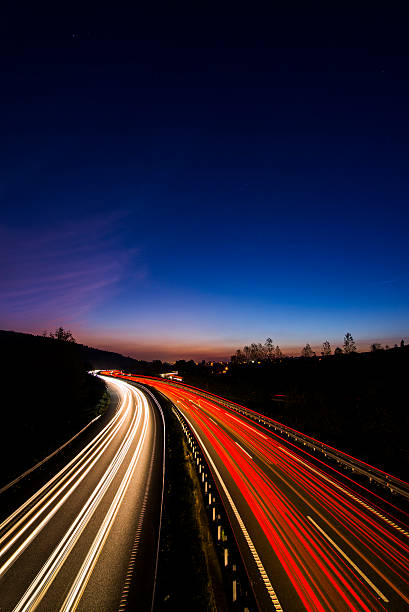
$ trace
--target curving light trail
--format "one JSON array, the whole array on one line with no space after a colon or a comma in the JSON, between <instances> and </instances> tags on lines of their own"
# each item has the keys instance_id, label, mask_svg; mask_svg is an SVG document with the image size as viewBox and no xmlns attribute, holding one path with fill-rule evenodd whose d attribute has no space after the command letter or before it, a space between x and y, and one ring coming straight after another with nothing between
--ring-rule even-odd
<instances>
[{"instance_id":1,"label":"curving light trail","mask_svg":"<svg viewBox=\"0 0 409 612\"><path fill-rule=\"evenodd\" d=\"M131 547L138 515L137 506L130 503L141 497L149 485L146 474L155 438L155 418L147 398L143 392L119 380L108 380L120 397L120 405L112 419L71 461L0 525L0 601L7 601L7 607L0 608L20 612L41 609L60 609L66 611L78 609L92 609L98 597L92 584L92 576L114 527L130 534L129 543ZM113 601L119 603L123 581L113 586L104 605L111 606ZM121 570L118 575L124 580L129 558L125 549L123 556L112 560Z\"/></svg>"},{"instance_id":2,"label":"curving light trail","mask_svg":"<svg viewBox=\"0 0 409 612\"><path fill-rule=\"evenodd\" d=\"M394 506L353 481L340 472L316 458L314 454L290 442L284 437L217 402L217 398L205 399L190 388L176 387L162 380L138 378L139 382L152 385L173 401L190 425L203 450L225 503L261 608L318 611L358 611L409 610L409 528L395 518Z\"/></svg>"}]
</instances>

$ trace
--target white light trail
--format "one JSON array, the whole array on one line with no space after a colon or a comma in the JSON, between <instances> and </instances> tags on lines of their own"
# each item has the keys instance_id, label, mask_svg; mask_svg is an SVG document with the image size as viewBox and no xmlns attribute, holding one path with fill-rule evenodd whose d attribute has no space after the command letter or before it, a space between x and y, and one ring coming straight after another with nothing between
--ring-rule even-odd
<instances>
[{"instance_id":1,"label":"white light trail","mask_svg":"<svg viewBox=\"0 0 409 612\"><path fill-rule=\"evenodd\" d=\"M39 604L63 565L72 549L87 526L121 466L138 431L140 423L143 417L143 434L142 439L144 440L149 417L147 405L142 403L143 395L132 389L134 395L137 401L137 410L134 415L126 436L124 440L98 484L63 538L54 550L16 606L13 612L34 610ZM137 446L139 450L142 444L140 439ZM143 415L141 409L143 405Z\"/></svg>"},{"instance_id":2,"label":"white light trail","mask_svg":"<svg viewBox=\"0 0 409 612\"><path fill-rule=\"evenodd\" d=\"M0 570L0 576L5 573L64 505L70 497L113 444L115 453L97 483L65 532L14 608L14 612L28 612L38 607L78 541L88 526L97 533L90 547L83 552L81 569L73 580L72 585L68 584L69 591L61 610L75 610L82 596L131 483L139 460L144 449L150 422L150 408L146 397L141 391L123 382L109 379L110 384L115 385L121 396L121 405L112 419L93 440L50 480L0 525L0 557L4 559ZM106 494L109 495L108 509L101 519L102 523L90 523ZM120 470L121 479L117 487L114 481Z\"/></svg>"},{"instance_id":3,"label":"white light trail","mask_svg":"<svg viewBox=\"0 0 409 612\"><path fill-rule=\"evenodd\" d=\"M62 485L57 484L31 509L1 538L0 543L9 538L7 542L0 551L0 558L4 555L50 506L68 486L73 482L73 484L61 499L52 506L50 510L41 521L37 527L32 530L28 536L0 568L0 577L5 573L18 557L29 545L56 513L84 479L101 457L112 441L123 422L129 409L129 396L127 396L127 402L122 417L119 422L102 444L97 447L91 454L84 470L82 464L78 469L75 468L70 478ZM11 539L10 535L24 522L24 525ZM27 522L27 519L37 507L41 508ZM43 505L43 500L48 498L54 491L54 495Z\"/></svg>"}]
</instances>

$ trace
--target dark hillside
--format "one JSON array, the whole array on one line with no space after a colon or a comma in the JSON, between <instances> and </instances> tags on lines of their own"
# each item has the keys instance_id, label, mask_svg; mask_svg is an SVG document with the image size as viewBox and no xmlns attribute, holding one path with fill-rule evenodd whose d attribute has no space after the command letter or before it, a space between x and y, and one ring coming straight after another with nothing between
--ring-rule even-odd
<instances>
[{"instance_id":1,"label":"dark hillside","mask_svg":"<svg viewBox=\"0 0 409 612\"><path fill-rule=\"evenodd\" d=\"M57 448L93 418L97 413L97 406L105 391L105 385L97 378L86 373L88 366L76 344L27 334L0 331L2 393L0 406L1 414L0 452L1 471L0 483L4 484Z\"/></svg>"},{"instance_id":2,"label":"dark hillside","mask_svg":"<svg viewBox=\"0 0 409 612\"><path fill-rule=\"evenodd\" d=\"M118 353L99 349L78 343L70 343L72 353L77 360L82 363L87 370L96 369L115 369L150 374L156 374L161 371L169 369L170 365L159 361L148 362L124 356ZM19 359L20 351L20 347L24 350L36 350L40 347L50 346L51 339L47 337L33 335L10 331L0 330L0 345L2 352L6 352L4 358L6 364L8 360L7 355L7 351L14 355Z\"/></svg>"}]
</instances>

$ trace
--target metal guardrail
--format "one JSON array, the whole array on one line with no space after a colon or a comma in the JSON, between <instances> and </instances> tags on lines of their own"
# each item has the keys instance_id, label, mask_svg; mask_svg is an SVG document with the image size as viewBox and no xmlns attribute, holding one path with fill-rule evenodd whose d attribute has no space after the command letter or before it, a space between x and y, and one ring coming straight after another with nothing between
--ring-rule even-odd
<instances>
[{"instance_id":1,"label":"metal guardrail","mask_svg":"<svg viewBox=\"0 0 409 612\"><path fill-rule=\"evenodd\" d=\"M265 415L258 413L236 403L216 395L185 384L172 381L165 381L168 385L187 390L192 390L194 393L221 405L223 405L238 412L255 421L257 421L286 435L298 443L311 448L314 452L318 451L322 453L325 457L335 461L339 464L357 474L363 475L368 478L370 483L374 482L388 489L390 493L400 495L409 501L409 483L402 480L343 452L281 423ZM150 377L145 377L149 380Z\"/></svg>"},{"instance_id":2,"label":"metal guardrail","mask_svg":"<svg viewBox=\"0 0 409 612\"><path fill-rule=\"evenodd\" d=\"M213 475L200 446L188 423L174 404L173 411L181 426L189 446L201 487L202 497L219 560L226 588L229 608L235 612L255 612L258 608L250 581L233 532L228 515Z\"/></svg>"},{"instance_id":3,"label":"metal guardrail","mask_svg":"<svg viewBox=\"0 0 409 612\"><path fill-rule=\"evenodd\" d=\"M86 429L101 417L101 415L96 415L98 416L93 419L87 424L78 432L61 446L44 458L33 466L17 477L12 481L0 488L0 494L1 494L19 482L24 478L29 475L40 467L66 447L85 431Z\"/></svg>"},{"instance_id":4,"label":"metal guardrail","mask_svg":"<svg viewBox=\"0 0 409 612\"><path fill-rule=\"evenodd\" d=\"M319 451L327 458L334 460L339 464L357 474L364 475L369 479L370 483L374 482L388 489L391 493L400 495L409 500L409 484L366 463L307 435L297 431L265 415L258 413L238 404L207 392L178 383L172 381L167 384L188 390L193 389L196 394L201 396L214 402L234 410L255 421L281 432L304 446L311 448L314 452Z\"/></svg>"},{"instance_id":5,"label":"metal guardrail","mask_svg":"<svg viewBox=\"0 0 409 612\"><path fill-rule=\"evenodd\" d=\"M225 586L229 609L233 612L256 612L259 608L256 602L252 586L237 544L226 509L213 476L200 445L188 423L175 404L160 392L172 405L172 410L180 424L190 449L191 455L200 484L203 502L209 522L210 529L218 556ZM134 385L148 393L159 407L163 418L163 412L156 397L147 387L149 381L143 384L132 381Z\"/></svg>"}]
</instances>

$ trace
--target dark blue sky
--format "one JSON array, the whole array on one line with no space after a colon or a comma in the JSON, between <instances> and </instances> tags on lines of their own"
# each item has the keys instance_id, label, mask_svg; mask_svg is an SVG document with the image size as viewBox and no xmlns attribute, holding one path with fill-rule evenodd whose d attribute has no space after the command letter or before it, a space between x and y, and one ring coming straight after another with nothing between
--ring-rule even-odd
<instances>
[{"instance_id":1,"label":"dark blue sky","mask_svg":"<svg viewBox=\"0 0 409 612\"><path fill-rule=\"evenodd\" d=\"M2 328L36 332L61 324L72 329L79 340L145 357L214 357L228 355L235 347L270 336L289 352L309 342L317 346L326 338L337 344L349 330L365 349L371 341L395 342L408 334L409 108L408 50L403 15L385 14L269 14L258 9L249 15L208 10L202 13L169 10L152 16L96 15L27 15L17 28L11 17L2 44L1 149L0 195L1 199L2 295L0 314Z\"/></svg>"}]
</instances>

